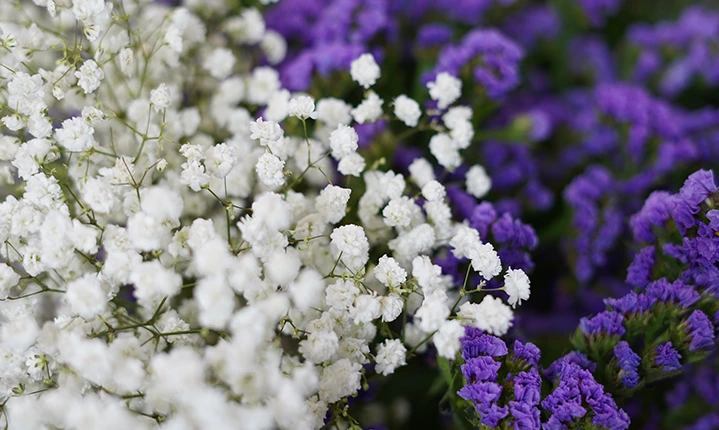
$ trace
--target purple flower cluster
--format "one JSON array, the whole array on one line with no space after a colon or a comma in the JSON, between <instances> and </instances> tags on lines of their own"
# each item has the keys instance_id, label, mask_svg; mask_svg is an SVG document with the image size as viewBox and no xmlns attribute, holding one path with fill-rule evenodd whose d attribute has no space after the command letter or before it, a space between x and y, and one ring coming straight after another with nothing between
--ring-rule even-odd
<instances>
[{"instance_id":1,"label":"purple flower cluster","mask_svg":"<svg viewBox=\"0 0 719 430\"><path fill-rule=\"evenodd\" d=\"M596 26L600 26L604 24L607 16L611 15L617 11L623 0L579 0L578 2L581 6L586 14L592 25Z\"/></svg>"},{"instance_id":2,"label":"purple flower cluster","mask_svg":"<svg viewBox=\"0 0 719 430\"><path fill-rule=\"evenodd\" d=\"M646 83L651 80L658 80L658 89L665 97L675 97L687 88L695 78L701 78L707 85L716 86L719 82L719 55L714 48L719 32L719 13L695 5L686 9L676 21L665 21L654 24L637 23L629 30L627 38L639 53L633 71L633 77L636 82Z\"/></svg>"},{"instance_id":3,"label":"purple flower cluster","mask_svg":"<svg viewBox=\"0 0 719 430\"><path fill-rule=\"evenodd\" d=\"M324 76L336 71L349 70L350 62L370 48L369 41L378 38L393 39L396 35L396 23L390 9L390 3L386 0L306 0L283 1L268 11L265 17L268 27L278 32L287 39L290 45L297 44L304 48L297 51L291 50L280 68L281 79L284 87L293 91L307 90L310 86L314 73Z\"/></svg>"},{"instance_id":4,"label":"purple flower cluster","mask_svg":"<svg viewBox=\"0 0 719 430\"><path fill-rule=\"evenodd\" d=\"M631 388L637 386L639 379L638 369L641 362L641 357L634 352L626 341L620 341L614 348L614 355L616 359L619 370L618 377L624 387Z\"/></svg>"},{"instance_id":5,"label":"purple flower cluster","mask_svg":"<svg viewBox=\"0 0 719 430\"><path fill-rule=\"evenodd\" d=\"M455 76L462 76L465 68L470 68L475 82L482 86L489 98L498 99L517 86L519 82L519 64L524 54L520 46L497 30L491 29L487 30L479 29L472 31L465 36L459 44L453 45L446 45L439 53L435 67L432 72L423 76L423 81L428 82L441 72L447 72Z\"/></svg>"},{"instance_id":6,"label":"purple flower cluster","mask_svg":"<svg viewBox=\"0 0 719 430\"><path fill-rule=\"evenodd\" d=\"M518 429L541 429L540 412L538 407L541 397L541 377L537 367L540 356L539 350L534 344L516 341L511 355L504 341L473 328L467 328L462 341L462 356L465 363L460 367L466 383L457 393L461 398L471 402L481 424L496 428L502 421Z\"/></svg>"},{"instance_id":7,"label":"purple flower cluster","mask_svg":"<svg viewBox=\"0 0 719 430\"><path fill-rule=\"evenodd\" d=\"M572 424L578 428L583 428L591 424L614 430L627 429L630 423L629 416L617 406L612 396L604 391L604 387L596 381L591 372L572 361L560 359L556 367L554 380L555 386L553 390L542 402L543 409L549 413L549 420L543 425L543 429L563 429Z\"/></svg>"}]
</instances>

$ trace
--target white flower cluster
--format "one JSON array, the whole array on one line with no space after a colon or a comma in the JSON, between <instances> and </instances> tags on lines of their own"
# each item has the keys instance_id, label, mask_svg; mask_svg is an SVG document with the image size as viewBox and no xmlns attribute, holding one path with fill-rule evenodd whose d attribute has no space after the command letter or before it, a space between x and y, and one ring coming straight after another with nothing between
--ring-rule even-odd
<instances>
[{"instance_id":1,"label":"white flower cluster","mask_svg":"<svg viewBox=\"0 0 719 430\"><path fill-rule=\"evenodd\" d=\"M394 98L392 117L379 95L370 90L356 107L332 97L317 99L283 90L277 71L267 66L255 67L250 61L262 55L270 65L281 61L287 48L281 36L265 28L261 13L253 8L227 15L229 3L190 1L178 9L147 1L37 0L32 2L0 0L0 33L5 41L0 53L0 182L6 196L0 206L0 426L18 429L320 429L327 413L360 390L370 362L377 374L388 375L431 345L445 358L454 359L467 324L501 335L511 326L512 310L496 297L474 305L431 258L448 245L487 281L501 274L503 265L491 244L481 242L478 233L453 219L446 193L426 158L414 160L407 179L361 151L355 125L394 117L407 126L426 129L419 103L405 95ZM428 149L449 170L461 164L460 152L472 142L471 109L457 105L447 110ZM457 78L441 73L428 92L443 110L459 99L461 88ZM352 63L351 77L367 90L379 80L380 68L369 53ZM529 280L522 271L507 269L504 286L512 306L529 297ZM480 165L467 174L467 191L481 198L492 185Z\"/></svg>"}]
</instances>

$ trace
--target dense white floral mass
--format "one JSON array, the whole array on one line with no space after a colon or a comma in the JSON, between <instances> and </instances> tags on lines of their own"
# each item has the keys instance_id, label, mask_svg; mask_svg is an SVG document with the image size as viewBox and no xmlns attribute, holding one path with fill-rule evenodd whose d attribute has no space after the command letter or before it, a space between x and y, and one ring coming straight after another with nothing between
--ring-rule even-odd
<instances>
[{"instance_id":1,"label":"dense white floral mass","mask_svg":"<svg viewBox=\"0 0 719 430\"><path fill-rule=\"evenodd\" d=\"M422 157L411 163L409 177L387 169L384 159L360 145L357 125L389 118L403 129L429 129L429 116L410 96L368 92L355 104L327 94L314 98L283 89L278 72L268 65L281 62L288 45L278 33L266 29L260 11L249 8L226 17L224 1L186 2L193 7L170 7L151 2L90 0L15 2L0 0L0 95L2 182L14 191L0 203L0 403L0 426L13 429L320 429L329 411L337 414L371 375L389 375L432 346L444 359L455 359L466 324L500 335L511 326L512 311L501 299L488 296L477 305L465 292L475 286L459 285L432 262L441 250L469 260L473 274L488 281L504 271L498 253L472 229L453 218L444 185L437 181L431 163ZM446 170L458 167L473 138L470 109L455 105L433 126L428 150ZM461 82L443 72L427 88L442 110L459 100ZM377 83L382 71L370 53L354 60L348 75L365 90ZM512 307L529 297L529 280L522 270L508 270L503 277ZM479 198L492 186L482 167L470 168L465 189Z\"/></svg>"}]
</instances>

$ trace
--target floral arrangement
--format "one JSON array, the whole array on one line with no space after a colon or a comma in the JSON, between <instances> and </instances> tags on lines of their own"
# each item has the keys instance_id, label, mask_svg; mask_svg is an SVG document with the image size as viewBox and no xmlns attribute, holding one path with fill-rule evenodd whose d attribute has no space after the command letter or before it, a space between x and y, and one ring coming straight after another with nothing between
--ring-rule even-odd
<instances>
[{"instance_id":1,"label":"floral arrangement","mask_svg":"<svg viewBox=\"0 0 719 430\"><path fill-rule=\"evenodd\" d=\"M714 351L719 331L719 192L711 168L719 162L719 54L719 10L682 1L560 0L250 0L0 0L0 427L13 430L372 429L719 429L719 362Z\"/></svg>"}]
</instances>

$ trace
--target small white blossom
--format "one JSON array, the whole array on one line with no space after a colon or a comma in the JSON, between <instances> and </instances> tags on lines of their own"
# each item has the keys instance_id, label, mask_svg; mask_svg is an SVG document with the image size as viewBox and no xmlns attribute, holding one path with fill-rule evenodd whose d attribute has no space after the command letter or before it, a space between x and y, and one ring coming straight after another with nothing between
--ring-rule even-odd
<instances>
[{"instance_id":1,"label":"small white blossom","mask_svg":"<svg viewBox=\"0 0 719 430\"><path fill-rule=\"evenodd\" d=\"M522 300L527 300L530 296L530 281L525 272L521 269L514 269L508 268L508 269L504 277L504 285L505 291L509 296L508 303L514 307L518 304L520 304Z\"/></svg>"},{"instance_id":2,"label":"small white blossom","mask_svg":"<svg viewBox=\"0 0 719 430\"><path fill-rule=\"evenodd\" d=\"M435 81L429 82L427 86L431 98L437 101L439 109L444 109L456 101L461 96L462 81L446 72L441 72L436 76Z\"/></svg>"},{"instance_id":3,"label":"small white blossom","mask_svg":"<svg viewBox=\"0 0 719 430\"><path fill-rule=\"evenodd\" d=\"M103 71L94 60L86 60L75 74L78 79L78 84L83 90L85 94L93 93L100 85L105 76Z\"/></svg>"},{"instance_id":4,"label":"small white blossom","mask_svg":"<svg viewBox=\"0 0 719 430\"><path fill-rule=\"evenodd\" d=\"M492 182L486 171L482 166L474 165L468 171L466 175L466 186L469 193L478 198L484 197L490 191Z\"/></svg>"},{"instance_id":5,"label":"small white blossom","mask_svg":"<svg viewBox=\"0 0 719 430\"><path fill-rule=\"evenodd\" d=\"M397 97L394 101L394 114L409 127L416 127L421 115L421 110L419 104L414 100L403 94Z\"/></svg>"},{"instance_id":6,"label":"small white blossom","mask_svg":"<svg viewBox=\"0 0 719 430\"><path fill-rule=\"evenodd\" d=\"M386 375L392 374L397 368L405 365L407 360L405 360L407 351L406 349L399 339L393 339L391 340L387 340L379 346L376 357L376 365L375 369L379 374Z\"/></svg>"},{"instance_id":7,"label":"small white blossom","mask_svg":"<svg viewBox=\"0 0 719 430\"><path fill-rule=\"evenodd\" d=\"M458 316L469 325L497 336L504 336L512 325L513 315L511 308L503 303L501 299L486 295L480 304L467 302L460 306Z\"/></svg>"},{"instance_id":8,"label":"small white blossom","mask_svg":"<svg viewBox=\"0 0 719 430\"><path fill-rule=\"evenodd\" d=\"M289 114L298 118L301 120L305 120L309 118L313 119L317 119L317 112L315 112L315 105L314 101L311 97L307 96L300 96L291 99L288 106Z\"/></svg>"},{"instance_id":9,"label":"small white blossom","mask_svg":"<svg viewBox=\"0 0 719 430\"><path fill-rule=\"evenodd\" d=\"M375 84L380 75L380 69L372 54L366 53L360 56L356 59L352 61L350 68L350 73L353 80L358 83L366 89Z\"/></svg>"}]
</instances>

